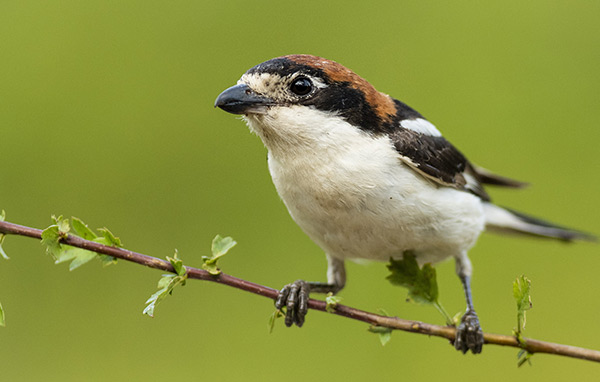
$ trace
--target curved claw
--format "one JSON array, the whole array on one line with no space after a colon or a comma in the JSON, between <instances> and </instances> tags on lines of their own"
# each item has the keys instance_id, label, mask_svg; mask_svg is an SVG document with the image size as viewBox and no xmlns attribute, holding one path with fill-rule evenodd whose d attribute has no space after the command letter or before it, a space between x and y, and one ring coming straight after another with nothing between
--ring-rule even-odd
<instances>
[{"instance_id":1,"label":"curved claw","mask_svg":"<svg viewBox=\"0 0 600 382\"><path fill-rule=\"evenodd\" d=\"M462 316L461 323L457 329L455 342L454 343L455 348L464 354L469 350L475 354L481 353L484 341L483 334L477 315L475 311L469 310Z\"/></svg>"},{"instance_id":2,"label":"curved claw","mask_svg":"<svg viewBox=\"0 0 600 382\"><path fill-rule=\"evenodd\" d=\"M299 327L303 326L308 309L308 303L310 291L310 286L305 280L296 280L295 282L285 285L280 291L275 303L275 308L280 309L286 306L285 325L289 327L294 324Z\"/></svg>"}]
</instances>

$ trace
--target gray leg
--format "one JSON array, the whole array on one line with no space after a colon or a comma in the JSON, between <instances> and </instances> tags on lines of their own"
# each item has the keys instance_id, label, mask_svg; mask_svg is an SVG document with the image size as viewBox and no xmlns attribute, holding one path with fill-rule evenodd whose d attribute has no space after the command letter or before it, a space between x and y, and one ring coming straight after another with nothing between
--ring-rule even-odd
<instances>
[{"instance_id":1,"label":"gray leg","mask_svg":"<svg viewBox=\"0 0 600 382\"><path fill-rule=\"evenodd\" d=\"M464 289L467 307L457 331L454 345L456 349L465 353L469 350L476 354L481 352L484 340L482 330L476 313L473 304L470 283L472 270L470 261L465 253L456 258L456 271L462 283Z\"/></svg>"},{"instance_id":2,"label":"gray leg","mask_svg":"<svg viewBox=\"0 0 600 382\"><path fill-rule=\"evenodd\" d=\"M310 292L325 293L337 293L344 287L346 279L345 269L343 260L333 258L328 255L327 258L328 262L327 283L317 282L307 282L303 280L298 280L283 287L280 292L275 302L275 307L278 309L286 308L285 324L289 327L295 324L299 327L303 326L308 309L308 301Z\"/></svg>"}]
</instances>

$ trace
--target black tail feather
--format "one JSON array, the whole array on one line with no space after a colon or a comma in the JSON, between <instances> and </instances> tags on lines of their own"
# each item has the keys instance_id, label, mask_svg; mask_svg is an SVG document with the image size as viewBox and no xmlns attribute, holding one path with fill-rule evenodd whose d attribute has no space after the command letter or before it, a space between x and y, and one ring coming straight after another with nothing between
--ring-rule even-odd
<instances>
[{"instance_id":1,"label":"black tail feather","mask_svg":"<svg viewBox=\"0 0 600 382\"><path fill-rule=\"evenodd\" d=\"M561 240L566 242L581 241L598 242L598 237L592 234L573 229L559 225L507 208L496 206L490 203L485 203L486 217L486 226L491 230L513 233L524 234L531 236Z\"/></svg>"}]
</instances>

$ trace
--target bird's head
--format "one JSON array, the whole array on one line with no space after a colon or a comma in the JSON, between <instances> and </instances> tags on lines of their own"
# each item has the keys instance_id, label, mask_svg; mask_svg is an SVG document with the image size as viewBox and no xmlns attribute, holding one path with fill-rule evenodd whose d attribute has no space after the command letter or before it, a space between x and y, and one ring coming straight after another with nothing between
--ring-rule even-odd
<instances>
[{"instance_id":1,"label":"bird's head","mask_svg":"<svg viewBox=\"0 0 600 382\"><path fill-rule=\"evenodd\" d=\"M398 112L405 112L400 103L389 96L376 90L371 84L347 68L333 61L310 55L289 55L272 59L255 66L247 71L236 84L222 92L215 101L215 106L231 113L244 115L252 130L259 135L268 148L275 141L297 142L299 140L308 144L315 144L314 139L327 134L329 129L339 129L344 124L350 129L376 134L386 132L397 122Z\"/></svg>"}]
</instances>

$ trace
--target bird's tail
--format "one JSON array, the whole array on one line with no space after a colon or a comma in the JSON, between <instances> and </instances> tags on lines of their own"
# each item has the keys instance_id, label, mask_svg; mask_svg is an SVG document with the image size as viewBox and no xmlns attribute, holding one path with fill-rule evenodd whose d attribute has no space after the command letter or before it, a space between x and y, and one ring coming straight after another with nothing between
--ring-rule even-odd
<instances>
[{"instance_id":1,"label":"bird's tail","mask_svg":"<svg viewBox=\"0 0 600 382\"><path fill-rule=\"evenodd\" d=\"M560 240L569 242L578 240L589 241L599 241L596 236L583 232L564 227L502 207L497 206L491 203L484 203L484 209L486 220L486 229L497 232L523 234L527 235Z\"/></svg>"}]
</instances>

